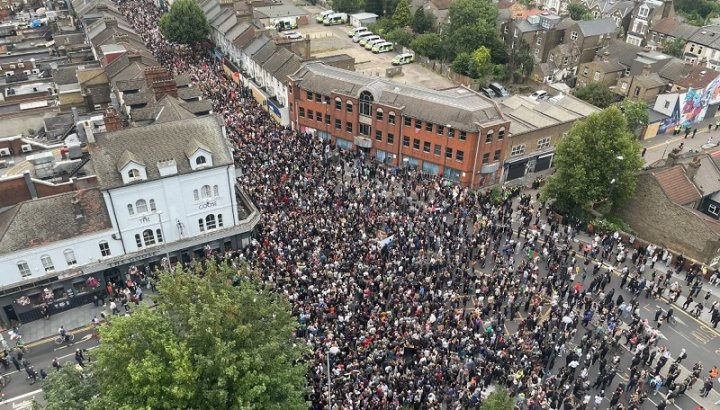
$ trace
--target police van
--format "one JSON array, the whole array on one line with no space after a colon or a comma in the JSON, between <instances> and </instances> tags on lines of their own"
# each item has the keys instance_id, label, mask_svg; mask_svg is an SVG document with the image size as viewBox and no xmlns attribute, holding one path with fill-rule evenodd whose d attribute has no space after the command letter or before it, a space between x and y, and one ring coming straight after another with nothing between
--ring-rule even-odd
<instances>
[{"instance_id":1,"label":"police van","mask_svg":"<svg viewBox=\"0 0 720 410\"><path fill-rule=\"evenodd\" d=\"M324 18L323 23L325 26L338 25L343 24L347 22L347 14L343 13L336 13L328 16Z\"/></svg>"},{"instance_id":2,"label":"police van","mask_svg":"<svg viewBox=\"0 0 720 410\"><path fill-rule=\"evenodd\" d=\"M353 42L358 43L364 38L375 35L371 32L370 31L366 31L355 35L353 38Z\"/></svg>"},{"instance_id":3,"label":"police van","mask_svg":"<svg viewBox=\"0 0 720 410\"><path fill-rule=\"evenodd\" d=\"M372 51L374 53L382 53L392 51L394 48L393 43L385 41L387 42L380 43L373 46Z\"/></svg>"},{"instance_id":4,"label":"police van","mask_svg":"<svg viewBox=\"0 0 720 410\"><path fill-rule=\"evenodd\" d=\"M404 54L400 54L394 58L393 57L392 64L395 65L401 65L408 64L414 62L414 55L410 53L402 53Z\"/></svg>"},{"instance_id":5,"label":"police van","mask_svg":"<svg viewBox=\"0 0 720 410\"><path fill-rule=\"evenodd\" d=\"M353 37L358 34L365 32L367 32L370 30L366 27L355 27L348 32L348 36L352 38Z\"/></svg>"},{"instance_id":6,"label":"police van","mask_svg":"<svg viewBox=\"0 0 720 410\"><path fill-rule=\"evenodd\" d=\"M380 39L380 36L376 35L372 35L365 37L361 38L359 42L360 46L361 46L365 47L369 41Z\"/></svg>"},{"instance_id":7,"label":"police van","mask_svg":"<svg viewBox=\"0 0 720 410\"><path fill-rule=\"evenodd\" d=\"M320 13L316 16L316 22L319 23L323 23L324 19L329 16L336 13L332 10L327 10Z\"/></svg>"},{"instance_id":8,"label":"police van","mask_svg":"<svg viewBox=\"0 0 720 410\"><path fill-rule=\"evenodd\" d=\"M380 43L386 42L386 40L378 37L377 39L369 40L366 43L365 48L368 50L372 50L372 48L376 45Z\"/></svg>"}]
</instances>

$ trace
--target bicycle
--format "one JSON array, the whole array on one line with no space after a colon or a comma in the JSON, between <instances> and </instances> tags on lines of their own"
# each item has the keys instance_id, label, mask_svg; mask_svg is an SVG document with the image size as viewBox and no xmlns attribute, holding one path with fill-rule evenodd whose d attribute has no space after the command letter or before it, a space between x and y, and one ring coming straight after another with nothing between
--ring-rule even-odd
<instances>
[{"instance_id":1,"label":"bicycle","mask_svg":"<svg viewBox=\"0 0 720 410\"><path fill-rule=\"evenodd\" d=\"M65 343L66 342L73 342L74 340L74 334L70 333L68 333L64 336L60 336L62 335L57 336L54 340L55 344L60 345Z\"/></svg>"}]
</instances>

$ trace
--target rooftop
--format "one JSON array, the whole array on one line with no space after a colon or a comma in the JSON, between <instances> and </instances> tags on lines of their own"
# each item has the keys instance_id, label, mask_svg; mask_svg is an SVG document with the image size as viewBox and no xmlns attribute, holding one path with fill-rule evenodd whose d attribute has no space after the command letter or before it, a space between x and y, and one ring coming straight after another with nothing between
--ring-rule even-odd
<instances>
[{"instance_id":1,"label":"rooftop","mask_svg":"<svg viewBox=\"0 0 720 410\"><path fill-rule=\"evenodd\" d=\"M537 101L525 96L514 95L501 101L500 106L505 116L509 118L511 123L510 128L511 135L518 135L523 133L583 119L589 115L600 111L600 109L574 97L567 95L541 101Z\"/></svg>"},{"instance_id":2,"label":"rooftop","mask_svg":"<svg viewBox=\"0 0 720 410\"><path fill-rule=\"evenodd\" d=\"M676 165L669 168L651 173L656 179L664 192L671 201L680 205L687 205L693 203L701 198L701 194L695 186L688 178L682 165Z\"/></svg>"}]
</instances>

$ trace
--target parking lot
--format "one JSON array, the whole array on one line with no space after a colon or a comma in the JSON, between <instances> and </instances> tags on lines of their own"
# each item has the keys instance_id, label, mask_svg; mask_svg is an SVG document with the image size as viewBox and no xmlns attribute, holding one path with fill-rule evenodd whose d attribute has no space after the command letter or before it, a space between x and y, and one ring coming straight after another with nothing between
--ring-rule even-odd
<instances>
[{"instance_id":1,"label":"parking lot","mask_svg":"<svg viewBox=\"0 0 720 410\"><path fill-rule=\"evenodd\" d=\"M316 7L308 6L306 8L313 16L309 25L299 27L296 31L304 35L309 33L311 40L311 53L313 57L325 57L343 53L352 56L355 60L355 71L368 75L386 78L385 73L386 69L392 67L391 60L400 53L391 52L375 54L356 43L346 34L353 27L349 25L325 26L320 23L315 22L314 18L322 9ZM453 82L415 63L402 65L402 74L386 79L404 84L419 85L434 89L445 89L457 86Z\"/></svg>"}]
</instances>

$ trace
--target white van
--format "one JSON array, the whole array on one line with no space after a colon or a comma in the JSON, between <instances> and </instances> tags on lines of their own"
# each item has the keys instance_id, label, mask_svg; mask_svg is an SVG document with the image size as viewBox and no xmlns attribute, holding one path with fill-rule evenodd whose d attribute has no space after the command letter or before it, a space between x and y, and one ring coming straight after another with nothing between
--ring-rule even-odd
<instances>
[{"instance_id":1,"label":"white van","mask_svg":"<svg viewBox=\"0 0 720 410\"><path fill-rule=\"evenodd\" d=\"M379 35L377 39L368 40L365 45L365 49L370 50L376 45L380 43L386 42L386 40L381 38L380 39Z\"/></svg>"},{"instance_id":2,"label":"white van","mask_svg":"<svg viewBox=\"0 0 720 410\"><path fill-rule=\"evenodd\" d=\"M366 27L357 27L352 29L348 32L348 36L351 37L351 38L360 33L369 31L370 30Z\"/></svg>"},{"instance_id":3,"label":"white van","mask_svg":"<svg viewBox=\"0 0 720 410\"><path fill-rule=\"evenodd\" d=\"M343 24L347 22L347 14L343 13L335 13L337 14L332 14L328 16L323 20L323 24L327 26Z\"/></svg>"},{"instance_id":4,"label":"white van","mask_svg":"<svg viewBox=\"0 0 720 410\"><path fill-rule=\"evenodd\" d=\"M320 13L316 16L316 22L319 23L323 23L324 19L329 16L335 13L333 10L327 10Z\"/></svg>"},{"instance_id":5,"label":"white van","mask_svg":"<svg viewBox=\"0 0 720 410\"><path fill-rule=\"evenodd\" d=\"M353 38L353 42L358 43L364 38L367 37L372 36L375 34L369 31L367 31L355 35Z\"/></svg>"},{"instance_id":6,"label":"white van","mask_svg":"<svg viewBox=\"0 0 720 410\"><path fill-rule=\"evenodd\" d=\"M392 51L394 48L393 43L385 41L387 42L380 43L373 46L372 51L374 53L383 53Z\"/></svg>"}]
</instances>

